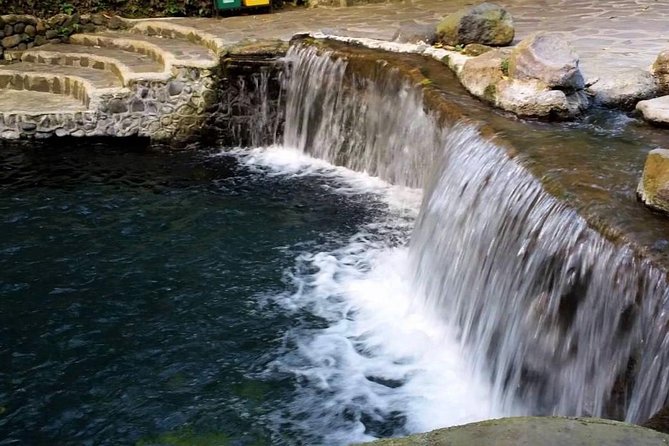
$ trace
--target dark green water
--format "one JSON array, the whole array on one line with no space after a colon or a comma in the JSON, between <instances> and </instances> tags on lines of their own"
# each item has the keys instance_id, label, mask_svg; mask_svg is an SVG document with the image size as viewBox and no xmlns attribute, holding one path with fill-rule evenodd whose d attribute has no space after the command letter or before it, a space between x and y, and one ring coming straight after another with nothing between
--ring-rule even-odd
<instances>
[{"instance_id":1,"label":"dark green water","mask_svg":"<svg viewBox=\"0 0 669 446\"><path fill-rule=\"evenodd\" d=\"M294 178L252 172L232 156L211 157L207 151L164 153L87 143L57 141L30 147L2 147L0 160L0 445L229 444L233 445L306 444L295 425L281 425L276 416L293 396L297 380L288 374L266 372L285 346L286 334L291 327L319 328L324 321L307 313L287 313L266 296L292 292L292 283L285 277L300 253L333 249L382 212L384 207L370 194L340 195L328 192L327 180L307 176Z\"/></svg>"}]
</instances>

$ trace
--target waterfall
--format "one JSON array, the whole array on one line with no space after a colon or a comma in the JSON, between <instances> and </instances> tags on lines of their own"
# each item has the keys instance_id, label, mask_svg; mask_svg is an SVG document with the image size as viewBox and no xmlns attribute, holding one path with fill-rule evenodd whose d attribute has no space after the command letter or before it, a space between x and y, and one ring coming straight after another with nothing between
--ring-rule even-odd
<instances>
[{"instance_id":1,"label":"waterfall","mask_svg":"<svg viewBox=\"0 0 669 446\"><path fill-rule=\"evenodd\" d=\"M448 129L425 109L420 91L402 80L402 76L385 62L358 75L345 58L314 47L294 45L287 54L286 99L284 143L327 161L378 176L393 183L424 188L424 200L409 244L416 306L441 315L445 323L457 328L460 340L476 367L488 373L498 400L521 402L528 414L587 415L641 422L665 404L669 390L669 294L664 273L639 257L629 248L612 243L594 230L574 210L550 195L527 170L469 124L455 123Z\"/></svg>"}]
</instances>

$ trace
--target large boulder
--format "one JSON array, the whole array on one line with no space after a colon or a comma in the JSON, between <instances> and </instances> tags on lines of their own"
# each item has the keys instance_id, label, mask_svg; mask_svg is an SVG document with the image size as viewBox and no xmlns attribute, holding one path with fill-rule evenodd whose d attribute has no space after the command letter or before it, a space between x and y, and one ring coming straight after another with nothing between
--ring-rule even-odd
<instances>
[{"instance_id":1,"label":"large boulder","mask_svg":"<svg viewBox=\"0 0 669 446\"><path fill-rule=\"evenodd\" d=\"M658 87L655 78L647 71L640 68L625 68L605 75L600 78L587 89L595 96L595 100L598 104L611 107L617 107L627 109L632 109L639 101L654 97L658 94Z\"/></svg>"},{"instance_id":2,"label":"large boulder","mask_svg":"<svg viewBox=\"0 0 669 446\"><path fill-rule=\"evenodd\" d=\"M579 68L579 59L568 42L559 33L538 32L525 39L516 46L512 52L508 62L508 73L510 77L520 80L538 80L551 89L578 90L584 88L584 79Z\"/></svg>"},{"instance_id":3,"label":"large boulder","mask_svg":"<svg viewBox=\"0 0 669 446\"><path fill-rule=\"evenodd\" d=\"M657 57L653 65L652 64L651 72L655 77L658 83L660 90L665 94L669 93L669 48L661 52Z\"/></svg>"},{"instance_id":4,"label":"large boulder","mask_svg":"<svg viewBox=\"0 0 669 446\"><path fill-rule=\"evenodd\" d=\"M512 42L514 35L513 19L509 13L498 5L491 3L483 3L476 6L464 8L444 18L437 26L437 41L447 45L463 45L474 43L496 46L508 45Z\"/></svg>"},{"instance_id":5,"label":"large boulder","mask_svg":"<svg viewBox=\"0 0 669 446\"><path fill-rule=\"evenodd\" d=\"M642 177L637 189L638 197L648 206L656 210L669 213L669 150L660 148L650 151L646 159Z\"/></svg>"},{"instance_id":6,"label":"large boulder","mask_svg":"<svg viewBox=\"0 0 669 446\"><path fill-rule=\"evenodd\" d=\"M472 94L495 106L522 116L565 119L578 115L589 105L589 99L582 88L582 76L573 72L568 76L564 75L564 63L557 66L558 73L551 73L551 67L544 66L543 70L538 69L536 60L525 56L517 57L516 69L512 71L510 61L516 50L502 49L493 50L465 61L458 73L459 79L465 88ZM527 60L535 61L534 64L526 63Z\"/></svg>"},{"instance_id":7,"label":"large boulder","mask_svg":"<svg viewBox=\"0 0 669 446\"><path fill-rule=\"evenodd\" d=\"M661 126L669 126L669 96L663 96L657 98L641 101L637 103L636 108L642 115L645 120Z\"/></svg>"}]
</instances>

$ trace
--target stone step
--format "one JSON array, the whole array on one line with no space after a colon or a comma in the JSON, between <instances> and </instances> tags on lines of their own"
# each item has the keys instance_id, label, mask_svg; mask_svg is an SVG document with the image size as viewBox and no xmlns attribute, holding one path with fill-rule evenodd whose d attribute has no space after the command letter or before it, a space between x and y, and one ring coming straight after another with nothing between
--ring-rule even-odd
<instances>
[{"instance_id":1,"label":"stone step","mask_svg":"<svg viewBox=\"0 0 669 446\"><path fill-rule=\"evenodd\" d=\"M0 91L0 113L5 113L37 115L56 113L73 113L85 111L86 107L78 100L72 97L45 92L22 90L12 90L6 89Z\"/></svg>"},{"instance_id":2,"label":"stone step","mask_svg":"<svg viewBox=\"0 0 669 446\"><path fill-rule=\"evenodd\" d=\"M120 49L145 55L164 66L166 71L171 72L172 68L189 67L207 69L214 68L218 63L218 59L214 52L204 46L182 39L175 39L118 31L111 31L101 33L89 34L85 33L72 35L69 42L81 45Z\"/></svg>"},{"instance_id":3,"label":"stone step","mask_svg":"<svg viewBox=\"0 0 669 446\"><path fill-rule=\"evenodd\" d=\"M128 91L123 86L121 80L114 74L106 71L89 68L40 64L27 62L21 62L0 66L0 92L4 89L15 90L25 90L73 97L88 107L92 99L106 93L123 93ZM7 109L0 109L1 112Z\"/></svg>"},{"instance_id":4,"label":"stone step","mask_svg":"<svg viewBox=\"0 0 669 446\"><path fill-rule=\"evenodd\" d=\"M222 54L225 49L225 43L223 39L213 34L185 23L184 21L178 18L171 18L167 19L144 19L128 21L131 25L130 32L150 36L157 36L165 38L186 40L193 43L206 47L218 55Z\"/></svg>"},{"instance_id":5,"label":"stone step","mask_svg":"<svg viewBox=\"0 0 669 446\"><path fill-rule=\"evenodd\" d=\"M164 69L163 65L142 54L114 48L96 48L84 45L68 44L50 44L24 51L20 57L21 61L30 63L89 68L108 71L120 78L122 84L127 86L131 81L139 79L165 80L169 79L169 74Z\"/></svg>"}]
</instances>

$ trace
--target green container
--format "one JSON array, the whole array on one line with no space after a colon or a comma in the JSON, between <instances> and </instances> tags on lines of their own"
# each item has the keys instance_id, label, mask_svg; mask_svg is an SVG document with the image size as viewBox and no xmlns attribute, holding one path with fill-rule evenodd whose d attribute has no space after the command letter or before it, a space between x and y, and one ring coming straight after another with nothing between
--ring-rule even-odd
<instances>
[{"instance_id":1,"label":"green container","mask_svg":"<svg viewBox=\"0 0 669 446\"><path fill-rule=\"evenodd\" d=\"M241 8L241 0L215 0L215 6L217 10L229 10Z\"/></svg>"}]
</instances>

